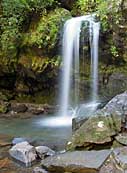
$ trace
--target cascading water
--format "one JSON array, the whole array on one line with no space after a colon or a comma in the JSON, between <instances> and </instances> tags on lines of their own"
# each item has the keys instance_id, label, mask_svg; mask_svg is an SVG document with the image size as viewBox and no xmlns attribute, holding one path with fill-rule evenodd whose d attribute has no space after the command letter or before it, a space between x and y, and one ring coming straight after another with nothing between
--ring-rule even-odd
<instances>
[{"instance_id":1,"label":"cascading water","mask_svg":"<svg viewBox=\"0 0 127 173\"><path fill-rule=\"evenodd\" d=\"M66 22L64 26L63 43L63 51L62 49L63 55L63 69L61 81L60 100L60 110L57 116L44 119L41 123L44 126L56 127L67 126L72 124L72 118L75 112L76 111L71 111L69 110L71 105L70 102L70 94L72 89L71 88L71 75L73 71L74 81L74 96L75 108L79 103L79 97L80 69L80 62L79 58L80 58L79 54L80 44L80 36L82 25L82 24L86 22L89 23L89 36L91 51L91 66L92 92L92 96L91 100L92 104L87 104L87 106L85 106L85 110L91 109L89 107L95 108L96 105L95 102L97 98L98 88L98 49L99 29L99 23L94 21L94 15L86 15L88 16L83 16L70 19ZM80 110L80 107L76 113L76 114L80 114L84 113L84 106L83 104Z\"/></svg>"},{"instance_id":2,"label":"cascading water","mask_svg":"<svg viewBox=\"0 0 127 173\"><path fill-rule=\"evenodd\" d=\"M91 77L92 81L91 83L92 93L92 97L91 99L94 104L95 101L95 104L98 98L98 47L99 37L100 23L98 22L96 23L94 22L90 24L93 26L90 26L90 39L91 55Z\"/></svg>"},{"instance_id":3,"label":"cascading water","mask_svg":"<svg viewBox=\"0 0 127 173\"><path fill-rule=\"evenodd\" d=\"M91 66L92 92L92 96L91 100L92 104L96 102L97 97L98 93L98 50L99 30L100 26L99 22L95 22L94 19L94 15L86 15L88 16L84 16L73 18L67 21L64 26L63 43L63 68L61 93L60 112L61 116L66 116L69 114L70 100L69 101L70 96L71 86L70 88L71 78L72 60L74 59L74 67L75 79L75 103L77 104L79 100L79 83L80 79L79 70L79 62L80 34L83 21L84 22L89 22L89 33L91 52Z\"/></svg>"}]
</instances>

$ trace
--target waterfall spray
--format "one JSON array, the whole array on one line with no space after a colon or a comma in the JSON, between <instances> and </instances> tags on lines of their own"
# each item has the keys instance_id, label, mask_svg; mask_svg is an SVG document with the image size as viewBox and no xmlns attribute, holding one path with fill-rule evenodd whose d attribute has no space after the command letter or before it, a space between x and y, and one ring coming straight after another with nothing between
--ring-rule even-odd
<instances>
[{"instance_id":1,"label":"waterfall spray","mask_svg":"<svg viewBox=\"0 0 127 173\"><path fill-rule=\"evenodd\" d=\"M95 22L94 19L94 15L85 15L87 16L83 16L70 19L66 22L64 26L63 43L63 70L61 83L62 85L61 89L60 106L60 112L61 116L66 116L69 114L68 111L70 104L70 100L71 82L71 76L72 62L74 59L74 70L75 76L74 74L75 82L75 103L78 103L79 99L79 83L80 79L79 70L79 60L80 36L81 29L83 22L89 22L89 35L91 51L91 69L92 89L91 93L92 97L92 102L96 102L97 97L98 93L98 47L99 33L99 29L100 27L99 22Z\"/></svg>"}]
</instances>

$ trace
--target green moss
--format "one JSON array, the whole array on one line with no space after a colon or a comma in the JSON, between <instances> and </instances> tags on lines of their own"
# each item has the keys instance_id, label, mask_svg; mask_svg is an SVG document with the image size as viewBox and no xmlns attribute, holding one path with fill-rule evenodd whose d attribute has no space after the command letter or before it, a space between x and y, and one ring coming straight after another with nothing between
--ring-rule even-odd
<instances>
[{"instance_id":1,"label":"green moss","mask_svg":"<svg viewBox=\"0 0 127 173\"><path fill-rule=\"evenodd\" d=\"M61 8L57 8L49 13L47 11L43 13L41 18L40 19L38 23L36 23L36 28L35 26L33 31L33 27L29 27L32 28L29 32L30 33L24 33L23 38L23 46L33 46L33 45L43 49L43 53L45 52L49 52L53 49L57 47L56 46L58 43L60 37L60 33L64 23L67 19L71 17L70 12L66 10Z\"/></svg>"},{"instance_id":2,"label":"green moss","mask_svg":"<svg viewBox=\"0 0 127 173\"><path fill-rule=\"evenodd\" d=\"M7 58L9 62L10 61L16 61L17 57L18 59L18 54L19 48L21 44L22 40L22 36L21 31L22 33L23 25L26 24L26 20L29 20L29 14L35 13L39 13L39 14L47 8L51 7L54 8L57 1L51 0L37 0L39 1L33 0L2 0L0 3L1 10L0 15L0 24L1 22L0 31L0 41L1 39L0 45L0 49L1 53L0 54L0 58Z\"/></svg>"},{"instance_id":3,"label":"green moss","mask_svg":"<svg viewBox=\"0 0 127 173\"><path fill-rule=\"evenodd\" d=\"M70 145L67 146L68 149L73 149L77 147L82 147L86 148L88 146L92 144L103 144L108 143L112 141L111 137L117 134L121 129L121 118L116 115L112 115L108 116L98 116L89 118L74 134L71 141ZM103 122L103 126L101 129L98 125L99 122Z\"/></svg>"}]
</instances>

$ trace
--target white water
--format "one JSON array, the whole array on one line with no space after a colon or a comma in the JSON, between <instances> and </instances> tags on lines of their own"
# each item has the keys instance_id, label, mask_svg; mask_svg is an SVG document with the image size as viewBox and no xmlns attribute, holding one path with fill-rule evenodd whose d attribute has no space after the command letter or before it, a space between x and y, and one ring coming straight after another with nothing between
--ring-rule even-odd
<instances>
[{"instance_id":1,"label":"white water","mask_svg":"<svg viewBox=\"0 0 127 173\"><path fill-rule=\"evenodd\" d=\"M91 78L92 82L91 83L92 92L91 96L92 94L91 101L95 103L96 103L96 102L98 98L98 50L99 36L100 24L98 21L97 23L93 22L92 24L91 22L90 31L90 37L91 41L90 39L91 55Z\"/></svg>"},{"instance_id":2,"label":"white water","mask_svg":"<svg viewBox=\"0 0 127 173\"><path fill-rule=\"evenodd\" d=\"M67 21L64 26L63 43L63 69L61 90L60 109L60 113L62 117L67 116L68 114L68 110L71 105L70 106L70 102L71 82L71 72L72 68L74 69L75 87L75 96L74 100L77 105L79 104L79 84L80 80L79 69L79 58L80 38L80 34L83 21L84 22L89 22L89 35L90 39L91 55L91 73L92 83L92 87L91 96L92 94L91 102L96 102L97 97L98 93L98 49L99 31L99 27L100 27L99 23L94 21L94 16L92 15L86 15L88 16L84 16L73 18ZM74 67L72 67L72 61L74 58Z\"/></svg>"},{"instance_id":3,"label":"white water","mask_svg":"<svg viewBox=\"0 0 127 173\"><path fill-rule=\"evenodd\" d=\"M67 21L64 26L63 43L63 48L62 52L63 56L63 70L61 82L60 101L60 110L59 112L60 116L50 117L46 118L39 122L41 125L46 126L55 127L70 126L72 123L72 119L74 116L76 111L77 116L78 114L82 116L86 112L87 114L89 110L94 111L97 106L96 102L98 90L98 50L99 28L99 23L94 22L94 16L89 15L73 18ZM91 83L92 87L91 96L91 103L87 104L83 104L79 107L77 106L81 103L79 103L79 94L80 72L80 58L79 54L80 44L80 34L83 21L84 22L89 22L89 35L91 51L91 77L92 81ZM74 90L74 95L75 109L70 109L71 106L70 101L70 94L72 89L71 88L71 75L73 71L74 75L74 86L75 86Z\"/></svg>"}]
</instances>

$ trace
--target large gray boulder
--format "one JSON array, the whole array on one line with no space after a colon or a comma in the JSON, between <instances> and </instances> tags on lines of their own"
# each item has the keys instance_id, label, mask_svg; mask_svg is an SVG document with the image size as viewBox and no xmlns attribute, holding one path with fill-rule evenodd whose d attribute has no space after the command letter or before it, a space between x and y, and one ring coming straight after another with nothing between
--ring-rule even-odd
<instances>
[{"instance_id":1,"label":"large gray boulder","mask_svg":"<svg viewBox=\"0 0 127 173\"><path fill-rule=\"evenodd\" d=\"M120 114L121 115L125 115L127 112L127 91L124 92L124 93L117 95L108 102L103 109L105 111L112 113L112 112L116 112Z\"/></svg>"},{"instance_id":2,"label":"large gray boulder","mask_svg":"<svg viewBox=\"0 0 127 173\"><path fill-rule=\"evenodd\" d=\"M42 167L46 168L49 172L62 173L66 172L81 173L97 173L100 168L109 156L111 152L110 150L103 150L99 151L81 151L67 152L63 154L60 154L55 156L49 157L46 159L42 161Z\"/></svg>"},{"instance_id":3,"label":"large gray boulder","mask_svg":"<svg viewBox=\"0 0 127 173\"><path fill-rule=\"evenodd\" d=\"M41 159L43 159L48 156L53 156L55 154L55 150L54 152L53 150L46 146L38 146L35 148L38 155Z\"/></svg>"},{"instance_id":4,"label":"large gray boulder","mask_svg":"<svg viewBox=\"0 0 127 173\"><path fill-rule=\"evenodd\" d=\"M102 116L104 116L112 114L116 114L120 116L124 119L127 114L127 91L124 92L124 93L117 95L110 100L103 108L94 112L88 116L86 114L84 110L84 115L80 116L80 115L77 117L73 119L72 128L73 126L73 131L74 131L80 128L81 125L88 120L89 117L92 117L97 115ZM92 108L93 107L90 107L90 111ZM87 113L89 111L88 109Z\"/></svg>"},{"instance_id":5,"label":"large gray boulder","mask_svg":"<svg viewBox=\"0 0 127 173\"><path fill-rule=\"evenodd\" d=\"M27 142L23 142L19 143L12 147L9 151L9 152L11 156L12 157L18 161L22 162L26 167L31 166L34 161L36 161L37 156L35 148Z\"/></svg>"}]
</instances>

